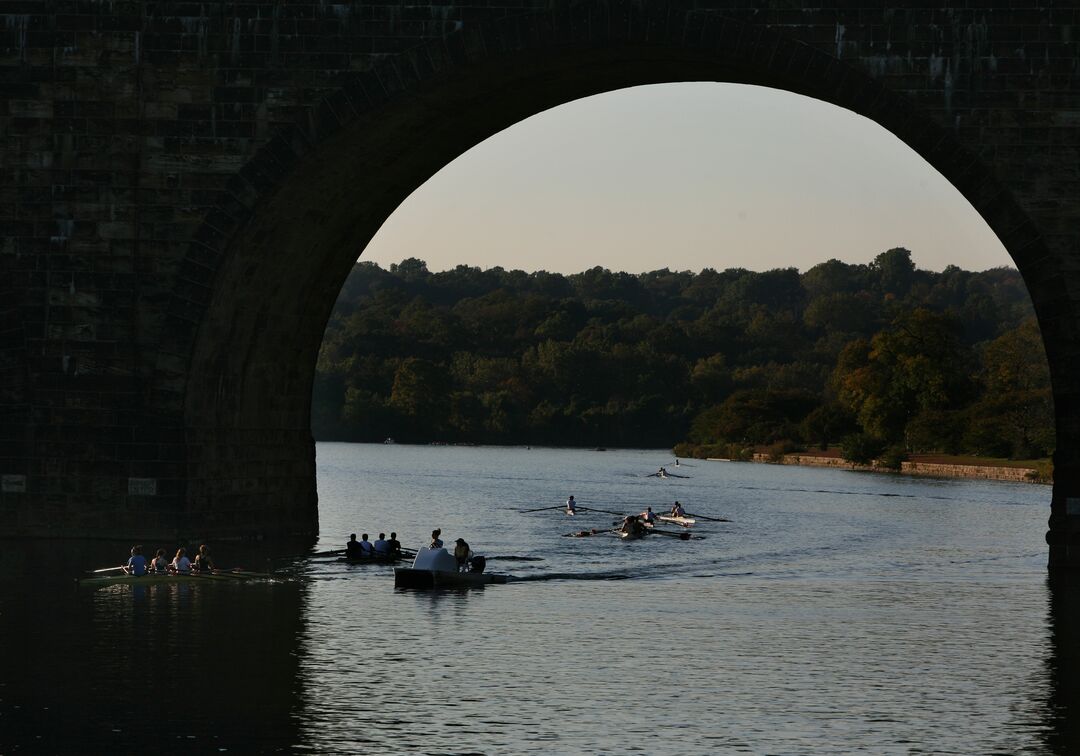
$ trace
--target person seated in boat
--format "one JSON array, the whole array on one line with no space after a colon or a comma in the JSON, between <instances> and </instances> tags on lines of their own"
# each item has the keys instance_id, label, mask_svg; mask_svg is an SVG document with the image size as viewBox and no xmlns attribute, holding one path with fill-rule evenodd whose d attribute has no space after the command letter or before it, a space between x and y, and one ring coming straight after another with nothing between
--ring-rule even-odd
<instances>
[{"instance_id":1,"label":"person seated in boat","mask_svg":"<svg viewBox=\"0 0 1080 756\"><path fill-rule=\"evenodd\" d=\"M656 520L656 516L653 512L650 505L644 512L637 516L645 523L648 524L654 524Z\"/></svg>"},{"instance_id":2,"label":"person seated in boat","mask_svg":"<svg viewBox=\"0 0 1080 756\"><path fill-rule=\"evenodd\" d=\"M666 469L664 467L660 467L657 474L655 474L659 477L666 477L667 473Z\"/></svg>"},{"instance_id":3,"label":"person seated in boat","mask_svg":"<svg viewBox=\"0 0 1080 756\"><path fill-rule=\"evenodd\" d=\"M566 503L566 510L568 514L576 514L576 503L575 498L572 494L568 499Z\"/></svg>"},{"instance_id":4,"label":"person seated in boat","mask_svg":"<svg viewBox=\"0 0 1080 756\"><path fill-rule=\"evenodd\" d=\"M128 574L136 576L141 576L147 574L147 561L142 553L142 545L137 545L132 547L129 560L122 570Z\"/></svg>"},{"instance_id":5,"label":"person seated in boat","mask_svg":"<svg viewBox=\"0 0 1080 756\"><path fill-rule=\"evenodd\" d=\"M675 517L685 517L685 511L680 502L676 501L671 509L670 516Z\"/></svg>"},{"instance_id":6,"label":"person seated in boat","mask_svg":"<svg viewBox=\"0 0 1080 756\"><path fill-rule=\"evenodd\" d=\"M379 533L378 538L374 541L373 546L374 552L380 555L384 555L388 554L389 550L388 542L385 539L385 533Z\"/></svg>"},{"instance_id":7,"label":"person seated in boat","mask_svg":"<svg viewBox=\"0 0 1080 756\"><path fill-rule=\"evenodd\" d=\"M455 542L454 556L457 561L458 567L458 571L466 571L470 553L470 548L466 541L462 538L458 538Z\"/></svg>"},{"instance_id":8,"label":"person seated in boat","mask_svg":"<svg viewBox=\"0 0 1080 756\"><path fill-rule=\"evenodd\" d=\"M436 549L443 548L443 542L440 537L441 535L441 529L436 529L432 531L431 540L429 544L429 549Z\"/></svg>"},{"instance_id":9,"label":"person seated in boat","mask_svg":"<svg viewBox=\"0 0 1080 756\"><path fill-rule=\"evenodd\" d=\"M199 550L194 561L193 566L194 571L201 573L211 573L214 569L214 564L206 544L199 545Z\"/></svg>"},{"instance_id":10,"label":"person seated in boat","mask_svg":"<svg viewBox=\"0 0 1080 756\"><path fill-rule=\"evenodd\" d=\"M646 529L636 515L629 515L625 517L621 527L621 532L633 535L640 535Z\"/></svg>"},{"instance_id":11,"label":"person seated in boat","mask_svg":"<svg viewBox=\"0 0 1080 756\"><path fill-rule=\"evenodd\" d=\"M396 555L401 553L401 545L398 540L395 532L391 532L390 538L387 542L388 548L388 553L392 555Z\"/></svg>"},{"instance_id":12,"label":"person seated in boat","mask_svg":"<svg viewBox=\"0 0 1080 756\"><path fill-rule=\"evenodd\" d=\"M170 565L171 570L178 574L191 574L191 561L186 555L186 549L182 547L177 550L175 557Z\"/></svg>"},{"instance_id":13,"label":"person seated in boat","mask_svg":"<svg viewBox=\"0 0 1080 756\"><path fill-rule=\"evenodd\" d=\"M361 549L360 544L356 539L356 534L352 533L349 537L349 540L346 545L346 557L352 559L359 558L363 556Z\"/></svg>"},{"instance_id":14,"label":"person seated in boat","mask_svg":"<svg viewBox=\"0 0 1080 756\"><path fill-rule=\"evenodd\" d=\"M371 557L374 553L374 546L369 540L369 536L366 532L361 535L361 539L359 546L361 552L361 556L366 557Z\"/></svg>"},{"instance_id":15,"label":"person seated in boat","mask_svg":"<svg viewBox=\"0 0 1080 756\"><path fill-rule=\"evenodd\" d=\"M156 552L155 557L151 560L149 568L150 571L156 574L166 574L169 570L169 562L167 559L165 549L159 548Z\"/></svg>"}]
</instances>

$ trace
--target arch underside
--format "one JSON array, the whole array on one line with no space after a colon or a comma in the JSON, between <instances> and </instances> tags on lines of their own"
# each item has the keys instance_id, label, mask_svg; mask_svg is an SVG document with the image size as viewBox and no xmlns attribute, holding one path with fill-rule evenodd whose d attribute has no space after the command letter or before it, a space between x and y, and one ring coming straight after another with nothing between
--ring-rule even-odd
<instances>
[{"instance_id":1,"label":"arch underside","mask_svg":"<svg viewBox=\"0 0 1080 756\"><path fill-rule=\"evenodd\" d=\"M1072 280L1078 233L1070 222L1075 190L1067 171L1052 180L1053 167L1080 155L1072 144L1013 144L1000 135L1031 120L1022 98L1001 90L996 73L1011 65L1000 51L993 63L975 10L942 13L883 9L841 22L844 10L716 9L593 0L458 25L460 30L334 73L335 87L305 105L295 122L254 139L246 160L193 231L180 260L158 263L172 277L171 292L159 299L140 291L153 348L140 368L147 376L135 410L146 435L169 460L152 465L138 458L122 460L120 475L159 477L172 505L153 509L159 531L252 537L277 533L312 537L317 531L317 504L310 410L315 361L331 307L355 260L398 204L444 165L493 134L545 109L587 96L630 86L688 81L716 81L772 87L830 102L878 122L930 163L966 197L1000 238L1026 280L1040 321L1054 384L1059 444L1051 524L1051 553L1080 552L1080 531L1066 514L1069 497L1080 493L1080 401L1080 386L1066 370L1078 343ZM215 70L199 70L199 86L222 86ZM303 72L282 70L273 75L286 83ZM113 496L124 480L118 475L102 496ZM939 37L923 45L915 27ZM885 29L888 44L875 47L875 35ZM937 56L945 46L956 51L947 61ZM1051 111L1072 101L1047 99ZM1035 64L1020 56L1021 74Z\"/></svg>"},{"instance_id":2,"label":"arch underside","mask_svg":"<svg viewBox=\"0 0 1080 756\"><path fill-rule=\"evenodd\" d=\"M185 397L185 424L202 461L191 465L189 507L256 516L269 497L277 508L301 509L315 517L313 442L310 436L310 403L315 361L332 304L357 257L394 209L416 188L447 163L491 135L541 111L583 97L630 86L683 81L718 81L769 86L823 99L878 121L925 157L977 205L1005 241L1014 236L1013 254L1023 272L1029 254L1044 254L1026 218L986 165L925 113L869 76L818 53L807 55L804 46L789 46L780 37L765 42L770 54L758 61L684 46L629 43L520 51L454 67L346 118L341 99L327 98L338 124L314 144L291 138L296 166L284 181L260 198L250 217L229 240L195 347ZM236 489L221 460L235 472L235 459L251 459L253 495Z\"/></svg>"}]
</instances>

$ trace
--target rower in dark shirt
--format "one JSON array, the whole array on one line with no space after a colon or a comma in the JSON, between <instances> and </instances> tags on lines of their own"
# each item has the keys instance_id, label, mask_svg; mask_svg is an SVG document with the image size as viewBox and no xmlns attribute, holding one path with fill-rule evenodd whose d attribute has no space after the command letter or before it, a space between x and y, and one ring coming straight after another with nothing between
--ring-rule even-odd
<instances>
[{"instance_id":1,"label":"rower in dark shirt","mask_svg":"<svg viewBox=\"0 0 1080 756\"><path fill-rule=\"evenodd\" d=\"M360 558L362 555L360 544L356 539L356 533L350 534L348 543L346 545L346 558Z\"/></svg>"},{"instance_id":2,"label":"rower in dark shirt","mask_svg":"<svg viewBox=\"0 0 1080 756\"><path fill-rule=\"evenodd\" d=\"M193 566L194 570L201 573L211 573L214 569L214 564L209 554L208 548L206 544L202 544L199 548L199 552L196 557Z\"/></svg>"},{"instance_id":3,"label":"rower in dark shirt","mask_svg":"<svg viewBox=\"0 0 1080 756\"><path fill-rule=\"evenodd\" d=\"M401 550L401 545L396 536L396 532L391 532L389 540L387 542L389 554L394 555L400 554Z\"/></svg>"}]
</instances>

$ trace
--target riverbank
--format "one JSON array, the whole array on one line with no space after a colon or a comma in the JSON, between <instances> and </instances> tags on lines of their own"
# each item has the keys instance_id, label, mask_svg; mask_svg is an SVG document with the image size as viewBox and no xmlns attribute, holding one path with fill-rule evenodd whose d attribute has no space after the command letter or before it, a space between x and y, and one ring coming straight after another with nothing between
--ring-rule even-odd
<instances>
[{"instance_id":1,"label":"riverbank","mask_svg":"<svg viewBox=\"0 0 1080 756\"><path fill-rule=\"evenodd\" d=\"M761 463L838 468L871 472L881 472L926 477L938 477L995 480L1047 484L1052 482L1052 473L1040 466L1028 463L1014 463L1004 464L995 460L996 464L966 458L963 463L944 461L941 456L916 455L910 460L902 462L899 471L872 465L860 465L844 460L835 449L828 451L788 453L780 455L759 452L753 454L749 461ZM729 461L711 457L712 461Z\"/></svg>"}]
</instances>

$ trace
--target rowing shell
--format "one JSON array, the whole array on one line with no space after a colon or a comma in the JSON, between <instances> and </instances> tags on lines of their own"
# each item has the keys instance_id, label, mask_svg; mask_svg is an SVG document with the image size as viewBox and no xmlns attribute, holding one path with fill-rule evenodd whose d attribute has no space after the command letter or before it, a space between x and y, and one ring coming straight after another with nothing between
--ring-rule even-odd
<instances>
[{"instance_id":1,"label":"rowing shell","mask_svg":"<svg viewBox=\"0 0 1080 756\"><path fill-rule=\"evenodd\" d=\"M150 573L140 576L127 574L115 575L106 575L84 578L77 578L78 586L95 587L100 587L108 585L125 584L146 586L167 584L188 583L234 582L256 578L271 579L270 575L265 573L245 572L219 572L211 574L158 574Z\"/></svg>"},{"instance_id":2,"label":"rowing shell","mask_svg":"<svg viewBox=\"0 0 1080 756\"><path fill-rule=\"evenodd\" d=\"M665 522L669 522L681 525L685 527L688 527L696 523L695 519L683 516L659 515L658 519Z\"/></svg>"},{"instance_id":3,"label":"rowing shell","mask_svg":"<svg viewBox=\"0 0 1080 756\"><path fill-rule=\"evenodd\" d=\"M648 531L637 531L639 532L631 531L619 531L618 535L620 539L625 541L630 540L635 540L643 538Z\"/></svg>"}]
</instances>

